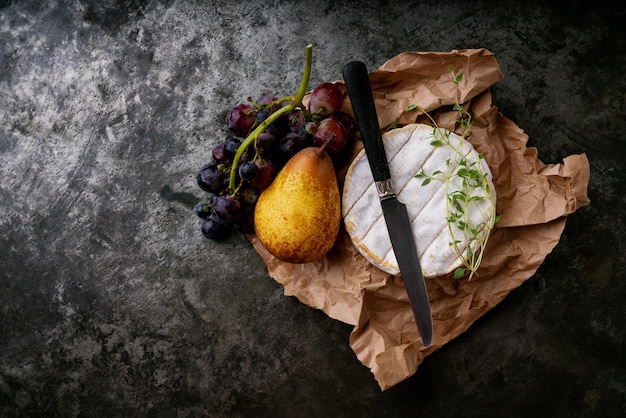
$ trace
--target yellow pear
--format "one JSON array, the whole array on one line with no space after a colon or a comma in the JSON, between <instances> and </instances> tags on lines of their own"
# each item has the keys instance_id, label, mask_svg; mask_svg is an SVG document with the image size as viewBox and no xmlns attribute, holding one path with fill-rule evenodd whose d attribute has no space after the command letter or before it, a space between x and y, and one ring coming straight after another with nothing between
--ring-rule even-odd
<instances>
[{"instance_id":1,"label":"yellow pear","mask_svg":"<svg viewBox=\"0 0 626 418\"><path fill-rule=\"evenodd\" d=\"M337 236L341 219L341 205L339 188L332 160L323 147L309 147L300 151L290 159L277 175L271 184L260 195L255 208L254 223L256 234L263 246L279 260L291 263L306 263L320 259L332 248Z\"/></svg>"}]
</instances>

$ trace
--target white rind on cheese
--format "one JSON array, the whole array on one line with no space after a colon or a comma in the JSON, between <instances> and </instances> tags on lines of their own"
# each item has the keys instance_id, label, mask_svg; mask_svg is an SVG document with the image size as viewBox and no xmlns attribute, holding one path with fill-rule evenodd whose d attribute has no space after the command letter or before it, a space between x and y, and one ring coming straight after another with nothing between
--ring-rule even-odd
<instances>
[{"instance_id":1,"label":"white rind on cheese","mask_svg":"<svg viewBox=\"0 0 626 418\"><path fill-rule=\"evenodd\" d=\"M424 276L433 277L447 274L461 266L463 260L459 258L454 246L450 244L453 240L450 230L454 233L455 240L461 238L458 248L464 252L468 244L462 231L447 221L446 201L448 194L461 188L461 179L453 175L448 183L435 179L426 185L422 185L423 180L414 177L422 168L428 175L438 170L445 172L449 169L445 161L457 161L463 156L467 162L480 164L482 172L487 174L492 199L477 200L470 205L469 217L473 224L489 223L495 211L495 189L489 167L469 142L455 134L449 133L448 141L451 146L432 146L434 127L420 124L412 124L383 134L383 140L393 184L399 201L406 205ZM393 251L376 189L366 155L363 149L354 159L348 169L343 189L342 210L346 229L356 249L370 262L384 271L395 275L399 274L398 264ZM473 195L487 197L484 188L475 188ZM471 249L476 251L479 243L473 240Z\"/></svg>"}]
</instances>

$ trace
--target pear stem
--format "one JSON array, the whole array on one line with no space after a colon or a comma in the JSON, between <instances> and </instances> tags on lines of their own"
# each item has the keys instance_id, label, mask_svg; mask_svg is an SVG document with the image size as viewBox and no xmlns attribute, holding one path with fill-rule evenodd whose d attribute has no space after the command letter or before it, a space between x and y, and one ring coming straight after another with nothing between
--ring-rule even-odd
<instances>
[{"instance_id":1,"label":"pear stem","mask_svg":"<svg viewBox=\"0 0 626 418\"><path fill-rule=\"evenodd\" d=\"M318 149L316 153L317 153L318 156L321 156L329 144L335 139L335 135L334 134L326 140Z\"/></svg>"}]
</instances>

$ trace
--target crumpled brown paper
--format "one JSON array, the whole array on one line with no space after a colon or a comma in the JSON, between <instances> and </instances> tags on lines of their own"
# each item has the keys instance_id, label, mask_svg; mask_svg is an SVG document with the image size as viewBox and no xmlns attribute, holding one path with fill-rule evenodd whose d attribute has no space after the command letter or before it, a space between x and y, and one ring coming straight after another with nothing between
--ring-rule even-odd
<instances>
[{"instance_id":1,"label":"crumpled brown paper","mask_svg":"<svg viewBox=\"0 0 626 418\"><path fill-rule=\"evenodd\" d=\"M401 124L414 122L429 123L418 111L403 113L408 105L417 104L434 116L440 126L453 130L456 114L451 107L455 102L455 86L448 68L464 75L460 85L460 100L473 116L472 136L468 139L485 157L493 174L497 195L497 212L501 217L488 242L481 266L472 280L455 280L449 276L426 279L433 317L434 330L433 343L429 348L422 347L401 276L389 275L372 265L354 249L343 227L334 246L323 260L301 265L280 262L269 254L253 234L248 237L265 262L271 277L284 286L284 293L296 297L308 306L322 310L330 317L354 326L349 342L359 360L370 369L382 390L388 389L411 376L425 357L465 331L473 323L534 274L545 258L557 244L564 228L567 215L588 204L589 162L584 154L568 156L561 164L547 165L538 160L536 149L526 147L527 135L492 105L489 87L503 78L497 62L490 50L475 49L438 53L407 52L394 57L369 75L381 126L384 130L402 113ZM338 178L342 184L346 167L338 167ZM363 146L357 140L351 156ZM343 110L352 115L351 106L347 102ZM346 92L340 80L337 84Z\"/></svg>"}]
</instances>

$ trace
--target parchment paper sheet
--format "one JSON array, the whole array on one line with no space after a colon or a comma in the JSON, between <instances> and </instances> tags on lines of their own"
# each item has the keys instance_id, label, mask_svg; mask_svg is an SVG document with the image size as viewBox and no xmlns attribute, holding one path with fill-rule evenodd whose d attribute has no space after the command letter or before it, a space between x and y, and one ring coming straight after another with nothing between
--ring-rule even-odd
<instances>
[{"instance_id":1,"label":"parchment paper sheet","mask_svg":"<svg viewBox=\"0 0 626 418\"><path fill-rule=\"evenodd\" d=\"M493 174L497 195L497 212L501 217L488 242L481 266L472 280L456 280L448 276L425 279L432 307L434 329L433 344L425 349L421 344L401 277L389 275L369 263L353 247L343 227L334 246L324 259L312 263L296 265L278 261L265 250L254 235L249 235L250 240L267 265L269 275L284 286L284 295L293 295L306 305L323 311L330 317L354 326L349 344L360 361L371 370L381 389L385 390L413 375L425 357L465 331L473 323L534 274L545 258L557 244L564 229L567 215L588 204L589 162L584 154L568 156L561 164L547 165L538 160L536 149L526 147L528 136L510 120L503 116L492 103L489 87L503 78L494 55L484 48L440 53L405 52L395 57L369 74L381 127L386 130L402 113L401 124L414 122L429 123L417 110L402 114L408 105L417 104L434 116L440 126L453 130L457 112L452 110L456 91L449 68L464 74L460 86L460 100L473 116L472 136L468 139L485 157ZM341 186L347 164L337 169ZM354 155L363 146L356 140L350 155ZM353 114L348 98L343 111ZM342 80L337 84L346 92Z\"/></svg>"}]
</instances>

